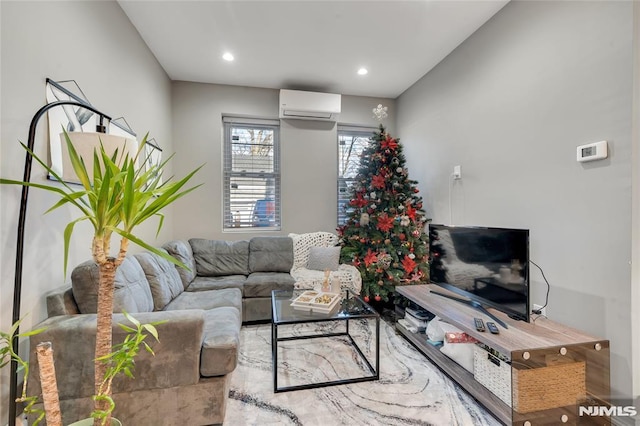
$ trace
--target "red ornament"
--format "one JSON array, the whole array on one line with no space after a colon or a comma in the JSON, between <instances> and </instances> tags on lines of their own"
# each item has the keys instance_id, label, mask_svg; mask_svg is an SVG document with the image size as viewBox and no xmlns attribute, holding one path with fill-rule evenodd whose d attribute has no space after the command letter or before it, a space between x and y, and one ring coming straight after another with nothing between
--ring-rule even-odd
<instances>
[{"instance_id":1,"label":"red ornament","mask_svg":"<svg viewBox=\"0 0 640 426\"><path fill-rule=\"evenodd\" d=\"M415 268L417 265L415 261L408 256L405 256L403 260L402 261L403 268L407 274L411 273Z\"/></svg>"},{"instance_id":2,"label":"red ornament","mask_svg":"<svg viewBox=\"0 0 640 426\"><path fill-rule=\"evenodd\" d=\"M375 175L372 179L372 186L375 188L381 189L385 187L385 180L383 176L379 175Z\"/></svg>"},{"instance_id":3,"label":"red ornament","mask_svg":"<svg viewBox=\"0 0 640 426\"><path fill-rule=\"evenodd\" d=\"M420 192L419 191L419 189L418 188L414 188L413 192L416 193Z\"/></svg>"},{"instance_id":4,"label":"red ornament","mask_svg":"<svg viewBox=\"0 0 640 426\"><path fill-rule=\"evenodd\" d=\"M376 295L375 298L375 300L379 302L380 300L381 302L381 297L380 295Z\"/></svg>"},{"instance_id":5,"label":"red ornament","mask_svg":"<svg viewBox=\"0 0 640 426\"><path fill-rule=\"evenodd\" d=\"M368 267L373 263L377 262L377 254L372 252L371 249L368 249L366 256L364 258L365 266Z\"/></svg>"},{"instance_id":6,"label":"red ornament","mask_svg":"<svg viewBox=\"0 0 640 426\"><path fill-rule=\"evenodd\" d=\"M406 214L411 220L415 221L416 217L416 210L410 205L408 205L406 209Z\"/></svg>"},{"instance_id":7,"label":"red ornament","mask_svg":"<svg viewBox=\"0 0 640 426\"><path fill-rule=\"evenodd\" d=\"M370 300L369 296L364 296L363 300L368 303Z\"/></svg>"},{"instance_id":8,"label":"red ornament","mask_svg":"<svg viewBox=\"0 0 640 426\"><path fill-rule=\"evenodd\" d=\"M381 145L382 149L388 149L395 150L398 146L398 144L396 140L387 135L385 139L386 140L381 141Z\"/></svg>"},{"instance_id":9,"label":"red ornament","mask_svg":"<svg viewBox=\"0 0 640 426\"><path fill-rule=\"evenodd\" d=\"M363 198L362 194L357 194L356 198L351 200L350 199L350 204L356 207L362 207L366 206L368 202Z\"/></svg>"},{"instance_id":10,"label":"red ornament","mask_svg":"<svg viewBox=\"0 0 640 426\"><path fill-rule=\"evenodd\" d=\"M398 236L401 241L404 241L406 239L406 235L404 233L400 233L402 234L398 234L400 235Z\"/></svg>"},{"instance_id":11,"label":"red ornament","mask_svg":"<svg viewBox=\"0 0 640 426\"><path fill-rule=\"evenodd\" d=\"M393 228L393 218L389 217L386 213L382 213L378 218L377 228L381 231L383 232L387 232Z\"/></svg>"}]
</instances>

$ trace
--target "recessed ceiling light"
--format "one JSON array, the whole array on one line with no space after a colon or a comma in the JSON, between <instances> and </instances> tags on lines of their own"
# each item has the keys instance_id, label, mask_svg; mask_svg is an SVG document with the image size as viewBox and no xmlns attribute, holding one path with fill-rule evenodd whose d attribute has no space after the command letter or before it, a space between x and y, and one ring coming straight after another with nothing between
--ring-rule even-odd
<instances>
[{"instance_id":1,"label":"recessed ceiling light","mask_svg":"<svg viewBox=\"0 0 640 426\"><path fill-rule=\"evenodd\" d=\"M368 74L368 70L367 69L363 67L364 68L361 68L357 71L358 75L364 75Z\"/></svg>"},{"instance_id":2,"label":"recessed ceiling light","mask_svg":"<svg viewBox=\"0 0 640 426\"><path fill-rule=\"evenodd\" d=\"M227 52L223 54L222 58L227 61L232 61L234 60L234 56L229 52Z\"/></svg>"}]
</instances>

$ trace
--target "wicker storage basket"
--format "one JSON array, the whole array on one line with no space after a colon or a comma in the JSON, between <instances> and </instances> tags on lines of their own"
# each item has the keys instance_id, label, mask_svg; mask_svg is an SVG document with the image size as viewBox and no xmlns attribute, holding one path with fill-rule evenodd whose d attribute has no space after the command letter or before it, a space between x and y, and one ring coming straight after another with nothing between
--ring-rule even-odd
<instances>
[{"instance_id":1,"label":"wicker storage basket","mask_svg":"<svg viewBox=\"0 0 640 426\"><path fill-rule=\"evenodd\" d=\"M511 407L512 392L511 383L511 365L499 359L485 350L481 347L476 345L474 348L474 379L484 386L509 406Z\"/></svg>"},{"instance_id":2,"label":"wicker storage basket","mask_svg":"<svg viewBox=\"0 0 640 426\"><path fill-rule=\"evenodd\" d=\"M474 378L509 406L519 413L528 413L536 411L574 405L586 395L586 374L584 361L579 361L535 368L514 367L490 354L477 345L474 349Z\"/></svg>"}]
</instances>

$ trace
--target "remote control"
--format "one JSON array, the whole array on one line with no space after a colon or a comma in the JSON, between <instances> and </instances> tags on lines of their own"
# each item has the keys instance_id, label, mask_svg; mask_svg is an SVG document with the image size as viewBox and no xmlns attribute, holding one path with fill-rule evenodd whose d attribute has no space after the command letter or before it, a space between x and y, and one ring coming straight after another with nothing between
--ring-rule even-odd
<instances>
[{"instance_id":1,"label":"remote control","mask_svg":"<svg viewBox=\"0 0 640 426\"><path fill-rule=\"evenodd\" d=\"M480 318L474 318L475 326L477 331L484 332L485 330L485 328L483 320Z\"/></svg>"},{"instance_id":2,"label":"remote control","mask_svg":"<svg viewBox=\"0 0 640 426\"><path fill-rule=\"evenodd\" d=\"M499 334L499 331L496 325L492 322L487 322L486 325L489 330L492 334Z\"/></svg>"}]
</instances>

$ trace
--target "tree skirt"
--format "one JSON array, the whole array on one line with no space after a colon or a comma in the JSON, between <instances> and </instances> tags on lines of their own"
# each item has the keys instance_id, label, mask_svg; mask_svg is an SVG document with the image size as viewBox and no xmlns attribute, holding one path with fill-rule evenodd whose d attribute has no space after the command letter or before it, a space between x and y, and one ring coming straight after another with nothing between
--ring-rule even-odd
<instances>
[{"instance_id":1,"label":"tree skirt","mask_svg":"<svg viewBox=\"0 0 640 426\"><path fill-rule=\"evenodd\" d=\"M497 421L403 338L396 333L393 327L381 320L380 327L380 379L375 381L280 393L273 393L271 342L271 326L267 325L242 326L239 364L232 376L224 425L385 425L499 425ZM279 386L355 377L367 374L366 367L344 337L279 342ZM373 321L351 320L350 331L369 360L375 361L375 329ZM279 327L280 335L301 335L344 330L344 322L330 322Z\"/></svg>"}]
</instances>

